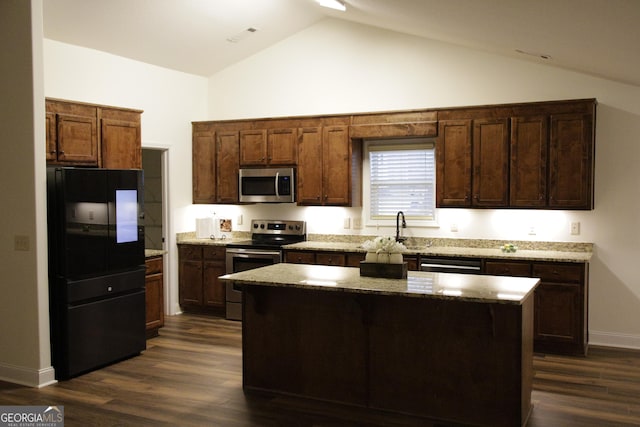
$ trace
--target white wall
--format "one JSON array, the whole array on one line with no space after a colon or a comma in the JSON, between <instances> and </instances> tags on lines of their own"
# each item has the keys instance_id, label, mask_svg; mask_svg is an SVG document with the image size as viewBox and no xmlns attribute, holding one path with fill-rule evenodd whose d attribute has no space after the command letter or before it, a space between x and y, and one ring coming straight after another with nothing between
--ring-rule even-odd
<instances>
[{"instance_id":1,"label":"white wall","mask_svg":"<svg viewBox=\"0 0 640 427\"><path fill-rule=\"evenodd\" d=\"M206 117L207 79L189 74L174 71L94 50L45 39L44 51L45 95L49 97L117 106L144 110L142 117L142 146L168 150L168 204L170 208L170 218L165 230L165 249L169 251L165 282L167 286L165 298L167 312L172 314L180 310L177 301L177 249L175 239L175 233L194 230L192 222L185 222L184 212L192 203L191 178L191 121L202 120Z\"/></svg>"},{"instance_id":2,"label":"white wall","mask_svg":"<svg viewBox=\"0 0 640 427\"><path fill-rule=\"evenodd\" d=\"M640 347L640 281L635 264L640 255L640 199L636 196L640 173L637 163L640 159L640 88L604 80L542 64L499 56L337 20L326 20L211 77L209 81L209 120L393 110L585 98L598 98L596 145L596 208L592 211L517 211L440 209L438 214L441 227L437 229L408 229L414 236L593 242L596 250L591 264L590 311L590 343ZM352 234L357 231L342 229L343 218L360 216L360 210L353 208L299 208L286 205L245 207L217 206L195 206L186 212L188 221L213 209L233 217L243 214L245 224L236 228L247 230L248 221L259 216L305 219L311 222L309 231ZM572 220L581 222L581 236L569 235L569 224ZM366 228L362 234L393 234L391 229ZM458 224L458 233L450 232L450 223ZM536 236L527 235L531 225L536 227Z\"/></svg>"},{"instance_id":3,"label":"white wall","mask_svg":"<svg viewBox=\"0 0 640 427\"><path fill-rule=\"evenodd\" d=\"M53 380L49 348L46 218L46 178L44 140L44 98L42 80L42 4L40 0L27 1L14 0L0 2L0 91L2 98L0 105L0 144L3 153L0 170L0 193L3 197L0 212L0 300L0 378L27 385L45 384ZM18 235L27 239L28 249L19 251L14 248L14 239Z\"/></svg>"}]
</instances>

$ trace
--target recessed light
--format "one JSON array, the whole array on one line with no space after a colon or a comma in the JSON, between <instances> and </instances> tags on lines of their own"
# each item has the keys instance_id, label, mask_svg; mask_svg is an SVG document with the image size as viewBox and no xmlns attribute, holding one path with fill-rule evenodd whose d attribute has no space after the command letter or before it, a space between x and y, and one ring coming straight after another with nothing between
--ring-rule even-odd
<instances>
[{"instance_id":1,"label":"recessed light","mask_svg":"<svg viewBox=\"0 0 640 427\"><path fill-rule=\"evenodd\" d=\"M342 11L346 11L346 6L344 2L340 0L318 0L318 2L321 6L333 9Z\"/></svg>"},{"instance_id":2,"label":"recessed light","mask_svg":"<svg viewBox=\"0 0 640 427\"><path fill-rule=\"evenodd\" d=\"M514 50L518 53L526 55L531 56L537 57L545 60L549 60L553 58L550 55L541 53L530 52L519 49Z\"/></svg>"}]
</instances>

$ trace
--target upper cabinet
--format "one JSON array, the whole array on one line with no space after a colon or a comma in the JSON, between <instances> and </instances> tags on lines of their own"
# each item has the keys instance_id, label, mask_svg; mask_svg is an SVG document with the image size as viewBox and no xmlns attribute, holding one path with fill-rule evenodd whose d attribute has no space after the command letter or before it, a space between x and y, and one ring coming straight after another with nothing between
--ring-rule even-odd
<instances>
[{"instance_id":1,"label":"upper cabinet","mask_svg":"<svg viewBox=\"0 0 640 427\"><path fill-rule=\"evenodd\" d=\"M98 159L98 152L97 107L60 101L46 100L46 144L47 148L46 159L49 164L92 166L99 166Z\"/></svg>"},{"instance_id":2,"label":"upper cabinet","mask_svg":"<svg viewBox=\"0 0 640 427\"><path fill-rule=\"evenodd\" d=\"M437 207L531 208L587 210L593 208L593 179L595 100L580 100L538 103L475 107L439 111L439 133L437 141Z\"/></svg>"},{"instance_id":3,"label":"upper cabinet","mask_svg":"<svg viewBox=\"0 0 640 427\"><path fill-rule=\"evenodd\" d=\"M286 128L282 129L245 130L240 132L240 164L242 167L261 166L291 166L296 164L297 154L297 128Z\"/></svg>"},{"instance_id":4,"label":"upper cabinet","mask_svg":"<svg viewBox=\"0 0 640 427\"><path fill-rule=\"evenodd\" d=\"M141 168L141 111L51 99L46 99L46 161L50 165L87 166L128 169L133 168Z\"/></svg>"},{"instance_id":5,"label":"upper cabinet","mask_svg":"<svg viewBox=\"0 0 640 427\"><path fill-rule=\"evenodd\" d=\"M197 122L193 124L193 203L238 203L238 167L296 166L297 205L359 206L361 198L361 169L363 140L369 139L436 138L436 207L556 209L586 210L594 207L593 191L595 118L596 99L494 105L445 109L373 113L332 116L314 116L228 121ZM48 135L54 135L61 130L49 124L57 118L48 115Z\"/></svg>"},{"instance_id":6,"label":"upper cabinet","mask_svg":"<svg viewBox=\"0 0 640 427\"><path fill-rule=\"evenodd\" d=\"M232 204L238 202L239 139L239 131L221 128L209 123L193 123L192 144L193 203L201 203L212 204L219 203Z\"/></svg>"}]
</instances>

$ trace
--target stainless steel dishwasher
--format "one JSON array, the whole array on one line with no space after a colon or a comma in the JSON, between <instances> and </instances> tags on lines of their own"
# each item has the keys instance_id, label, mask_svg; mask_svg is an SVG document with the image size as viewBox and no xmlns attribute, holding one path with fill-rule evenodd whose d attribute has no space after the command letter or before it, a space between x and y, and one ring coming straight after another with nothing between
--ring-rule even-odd
<instances>
[{"instance_id":1,"label":"stainless steel dishwasher","mask_svg":"<svg viewBox=\"0 0 640 427\"><path fill-rule=\"evenodd\" d=\"M481 269L482 263L481 259L465 258L458 258L454 257L448 258L435 257L433 258L421 258L421 263L420 267L421 271L466 274L481 274Z\"/></svg>"}]
</instances>

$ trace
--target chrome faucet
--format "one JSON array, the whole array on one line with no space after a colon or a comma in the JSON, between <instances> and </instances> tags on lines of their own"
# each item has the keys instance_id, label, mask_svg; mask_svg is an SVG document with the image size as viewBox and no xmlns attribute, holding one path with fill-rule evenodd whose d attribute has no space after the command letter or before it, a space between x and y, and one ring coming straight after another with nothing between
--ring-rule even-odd
<instances>
[{"instance_id":1,"label":"chrome faucet","mask_svg":"<svg viewBox=\"0 0 640 427\"><path fill-rule=\"evenodd\" d=\"M395 240L398 242L403 242L408 238L401 236L400 223L400 216L402 216L402 228L406 228L406 223L404 214L401 210L397 213L396 220L396 236Z\"/></svg>"}]
</instances>

